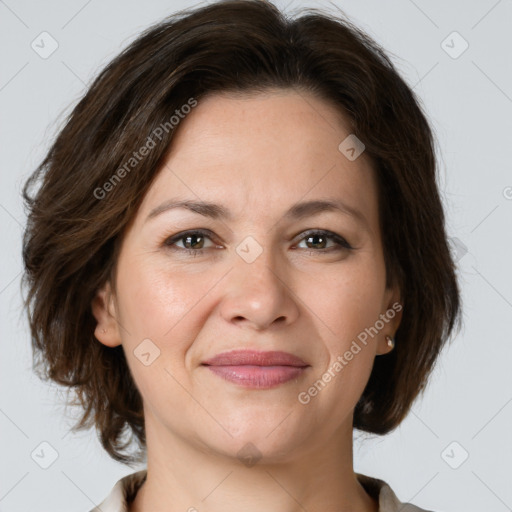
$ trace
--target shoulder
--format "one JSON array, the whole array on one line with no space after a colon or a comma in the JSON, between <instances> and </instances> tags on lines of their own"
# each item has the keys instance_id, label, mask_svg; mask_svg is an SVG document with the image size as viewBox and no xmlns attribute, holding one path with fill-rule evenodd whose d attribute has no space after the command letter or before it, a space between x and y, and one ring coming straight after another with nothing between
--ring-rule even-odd
<instances>
[{"instance_id":1,"label":"shoulder","mask_svg":"<svg viewBox=\"0 0 512 512\"><path fill-rule=\"evenodd\" d=\"M118 480L106 498L90 512L127 512L128 508L128 503L132 501L141 485L146 479L147 472L145 469L128 475Z\"/></svg>"},{"instance_id":2,"label":"shoulder","mask_svg":"<svg viewBox=\"0 0 512 512\"><path fill-rule=\"evenodd\" d=\"M419 507L410 503L401 502L396 495L390 486L383 480L357 473L356 472L357 479L365 489L367 493L371 496L378 502L379 506L378 512L433 512Z\"/></svg>"}]
</instances>

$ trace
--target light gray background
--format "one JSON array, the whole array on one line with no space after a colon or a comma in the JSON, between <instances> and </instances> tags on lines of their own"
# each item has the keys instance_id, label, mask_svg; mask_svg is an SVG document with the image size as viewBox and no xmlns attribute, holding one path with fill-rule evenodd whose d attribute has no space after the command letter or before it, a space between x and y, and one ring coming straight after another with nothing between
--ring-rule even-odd
<instances>
[{"instance_id":1,"label":"light gray background","mask_svg":"<svg viewBox=\"0 0 512 512\"><path fill-rule=\"evenodd\" d=\"M460 278L464 303L464 329L444 351L427 390L400 427L388 436L355 441L355 471L385 479L401 499L438 512L512 511L512 345L511 341L512 315L512 167L510 153L512 126L512 0L451 1L395 0L391 2L340 0L335 4L387 49L399 70L422 99L440 142L439 158L442 188L450 236L457 239ZM1 151L0 224L2 228L2 250L0 258L1 345L0 456L0 511L88 511L106 496L117 479L134 470L110 460L101 448L94 431L76 435L68 433L71 420L64 415L62 395L55 386L41 383L31 372L31 355L27 323L21 309L19 282L21 275L21 233L25 218L20 197L21 185L43 156L66 114L99 70L148 25L188 5L185 1L57 0L0 0L0 37L2 52L0 69ZM58 42L58 49L45 60L31 48L31 44L45 30ZM455 59L442 48L442 42L455 30L469 43L469 48ZM47 458L50 451L39 446L44 440L54 447L59 457L48 469L43 469L30 457L33 450ZM275 3L290 12L303 5L333 10L329 2L284 1ZM460 39L451 35L446 42L454 53L462 48ZM470 456L456 469L463 459L466 451Z\"/></svg>"}]
</instances>

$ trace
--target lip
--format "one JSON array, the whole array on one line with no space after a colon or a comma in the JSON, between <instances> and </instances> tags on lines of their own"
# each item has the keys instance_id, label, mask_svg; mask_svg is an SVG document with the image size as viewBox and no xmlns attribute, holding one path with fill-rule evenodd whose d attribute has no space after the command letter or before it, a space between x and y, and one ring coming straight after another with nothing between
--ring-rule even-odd
<instances>
[{"instance_id":1,"label":"lip","mask_svg":"<svg viewBox=\"0 0 512 512\"><path fill-rule=\"evenodd\" d=\"M239 366L243 365L264 366L281 366L304 367L309 365L299 357L289 353L280 351L266 351L244 350L233 350L233 351L221 353L203 362L204 365L217 366Z\"/></svg>"},{"instance_id":2,"label":"lip","mask_svg":"<svg viewBox=\"0 0 512 512\"><path fill-rule=\"evenodd\" d=\"M266 389L277 386L298 377L310 366L300 358L292 354L280 351L271 351L267 352L248 350L233 350L235 351L221 353L202 363L209 370L228 381L247 388Z\"/></svg>"}]
</instances>

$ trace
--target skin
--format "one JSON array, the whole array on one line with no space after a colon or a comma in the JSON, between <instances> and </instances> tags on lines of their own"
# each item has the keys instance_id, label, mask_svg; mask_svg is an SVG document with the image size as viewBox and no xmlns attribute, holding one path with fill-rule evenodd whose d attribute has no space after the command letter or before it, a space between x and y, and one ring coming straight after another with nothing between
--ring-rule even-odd
<instances>
[{"instance_id":1,"label":"skin","mask_svg":"<svg viewBox=\"0 0 512 512\"><path fill-rule=\"evenodd\" d=\"M371 160L364 153L351 162L337 148L351 132L343 117L327 102L300 90L274 90L251 96L214 95L202 100L181 123L165 162L124 235L116 271L116 290L107 281L92 303L97 339L108 347L123 346L132 375L143 398L147 441L147 477L129 511L199 511L217 512L274 510L282 512L317 511L378 511L377 503L364 491L353 470L352 434L353 412L370 375L374 359L389 352L384 335L394 335L400 322L400 313L390 320L308 404L302 405L297 398L349 349L353 340L399 300L399 289L385 287L385 270L378 214L377 187ZM217 376L200 363L219 353L241 348L285 351L297 355L311 366L299 377L271 389L247 389ZM213 219L183 208L170 209L146 220L152 210L171 198L218 203L230 211L232 219ZM285 218L285 212L298 202L317 200L341 200L364 215L364 222L339 210L326 211L300 218ZM143 339L150 339L161 352L147 367L133 353ZM264 251L250 264L235 249L250 235ZM173 249L164 242L176 233L201 228L212 231L208 238L176 241ZM304 231L311 229L329 230L343 237L353 249L340 248L333 239L310 238ZM261 459L249 468L236 455L248 442ZM186 254L184 248L196 248L196 255Z\"/></svg>"}]
</instances>

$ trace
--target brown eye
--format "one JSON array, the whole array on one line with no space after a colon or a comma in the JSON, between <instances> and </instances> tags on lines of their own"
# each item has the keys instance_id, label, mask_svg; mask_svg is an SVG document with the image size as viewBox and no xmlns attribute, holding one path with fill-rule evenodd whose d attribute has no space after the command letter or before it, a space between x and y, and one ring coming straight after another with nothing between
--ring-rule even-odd
<instances>
[{"instance_id":1,"label":"brown eye","mask_svg":"<svg viewBox=\"0 0 512 512\"><path fill-rule=\"evenodd\" d=\"M327 241L327 237L323 235L319 235L315 234L316 235L310 235L306 237L306 244L311 248L318 248L322 249L326 247Z\"/></svg>"},{"instance_id":2,"label":"brown eye","mask_svg":"<svg viewBox=\"0 0 512 512\"><path fill-rule=\"evenodd\" d=\"M212 248L216 246L206 232L194 230L194 231L181 232L166 239L165 244L168 248L190 252L201 252L201 250ZM211 245L205 245L206 241L210 241Z\"/></svg>"},{"instance_id":3,"label":"brown eye","mask_svg":"<svg viewBox=\"0 0 512 512\"><path fill-rule=\"evenodd\" d=\"M204 237L201 235L193 234L185 237L181 240L185 240L184 244L185 248L190 249L199 249L203 247L204 243Z\"/></svg>"},{"instance_id":4,"label":"brown eye","mask_svg":"<svg viewBox=\"0 0 512 512\"><path fill-rule=\"evenodd\" d=\"M323 230L318 231L311 231L306 233L299 243L306 242L306 249L311 249L315 252L329 252L331 251L352 249L349 243L343 238L335 233ZM327 246L328 242L332 242L333 245ZM302 248L298 245L297 247Z\"/></svg>"}]
</instances>

